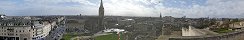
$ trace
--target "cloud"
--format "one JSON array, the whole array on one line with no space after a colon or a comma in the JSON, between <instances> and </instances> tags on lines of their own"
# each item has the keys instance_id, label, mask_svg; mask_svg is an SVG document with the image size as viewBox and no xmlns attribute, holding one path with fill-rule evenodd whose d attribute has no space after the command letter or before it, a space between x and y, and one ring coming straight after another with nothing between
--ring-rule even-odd
<instances>
[{"instance_id":1,"label":"cloud","mask_svg":"<svg viewBox=\"0 0 244 40\"><path fill-rule=\"evenodd\" d=\"M244 16L242 16L244 13L244 8L243 10L244 5L242 5L244 2L244 0L195 0L172 0L103 0L105 9L105 15L127 16L147 16L158 17L160 12L161 12L163 16L169 16L180 17L184 16L191 17L232 17L230 18L244 17ZM28 0L16 1L12 1L0 0L0 9L0 13L1 11L9 15L23 15L27 16L32 15L76 15L80 14L87 15L98 15L98 11L100 0Z\"/></svg>"},{"instance_id":2,"label":"cloud","mask_svg":"<svg viewBox=\"0 0 244 40\"><path fill-rule=\"evenodd\" d=\"M124 0L122 1L116 0L112 1L106 1L104 4L105 9L106 11L104 12L108 14L106 15L113 15L128 16L150 16L155 15L155 11L158 11L156 10L155 10L154 6L148 6L154 3L152 3L152 2L144 0ZM157 12L156 14L158 14Z\"/></svg>"},{"instance_id":3,"label":"cloud","mask_svg":"<svg viewBox=\"0 0 244 40\"><path fill-rule=\"evenodd\" d=\"M185 16L194 18L205 17L220 18L224 18L222 17L227 18L243 18L244 16L242 16L244 13L244 5L242 5L244 2L243 0L207 0L205 4L203 5L195 4L191 6L193 7L187 8L175 8L177 7L169 8L162 8L163 11L160 11L164 13L164 15L174 16L176 17L180 17Z\"/></svg>"},{"instance_id":4,"label":"cloud","mask_svg":"<svg viewBox=\"0 0 244 40\"><path fill-rule=\"evenodd\" d=\"M3 6L0 6L0 8L2 11L3 12L8 15L13 16L23 16L38 15L71 15L69 14L74 15L74 14L77 15L81 13L85 11L82 9L85 9L88 7L90 7L94 6L94 4L90 3L86 0L21 0L24 1L20 3L22 4L17 4L16 1L6 1L2 0L4 1L1 0L0 3L1 4L3 4ZM83 7L83 5L87 6L87 7ZM61 4L63 3L67 3L65 4ZM67 4L68 3L72 3L71 4ZM17 2L19 2L18 0ZM88 11L87 13L89 13Z\"/></svg>"}]
</instances>

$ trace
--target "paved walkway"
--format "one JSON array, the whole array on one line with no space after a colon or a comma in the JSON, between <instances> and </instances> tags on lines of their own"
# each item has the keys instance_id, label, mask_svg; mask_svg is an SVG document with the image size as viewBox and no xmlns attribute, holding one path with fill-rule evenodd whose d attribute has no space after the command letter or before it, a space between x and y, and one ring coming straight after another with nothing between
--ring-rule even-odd
<instances>
[{"instance_id":1,"label":"paved walkway","mask_svg":"<svg viewBox=\"0 0 244 40\"><path fill-rule=\"evenodd\" d=\"M181 36L181 31L174 31L170 34L172 35L165 35L161 34L156 40L169 40L169 37L174 36Z\"/></svg>"},{"instance_id":2,"label":"paved walkway","mask_svg":"<svg viewBox=\"0 0 244 40\"><path fill-rule=\"evenodd\" d=\"M92 37L95 37L99 36L112 34L113 33L108 33L100 31L94 34ZM92 38L90 37L92 36L79 36L71 38L71 40L75 40L76 38L80 39L87 38Z\"/></svg>"}]
</instances>

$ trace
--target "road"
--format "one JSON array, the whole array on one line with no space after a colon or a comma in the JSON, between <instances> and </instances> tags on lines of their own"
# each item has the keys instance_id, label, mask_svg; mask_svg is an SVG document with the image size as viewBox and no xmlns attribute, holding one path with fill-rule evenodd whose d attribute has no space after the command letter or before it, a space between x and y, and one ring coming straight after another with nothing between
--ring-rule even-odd
<instances>
[{"instance_id":1,"label":"road","mask_svg":"<svg viewBox=\"0 0 244 40\"><path fill-rule=\"evenodd\" d=\"M65 31L65 21L61 21L63 22L59 22L62 24L59 24L55 27L53 29L49 34L46 39L47 40L60 40L62 37Z\"/></svg>"}]
</instances>

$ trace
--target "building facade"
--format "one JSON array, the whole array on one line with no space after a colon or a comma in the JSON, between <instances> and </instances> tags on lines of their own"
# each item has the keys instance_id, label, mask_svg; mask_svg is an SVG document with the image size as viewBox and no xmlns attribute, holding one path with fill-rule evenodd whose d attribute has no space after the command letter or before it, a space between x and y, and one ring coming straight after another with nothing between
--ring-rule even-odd
<instances>
[{"instance_id":1,"label":"building facade","mask_svg":"<svg viewBox=\"0 0 244 40\"><path fill-rule=\"evenodd\" d=\"M54 25L53 26L54 22L54 21L47 20L37 19L1 19L0 24L0 40L45 40L46 36L48 36L52 29Z\"/></svg>"}]
</instances>

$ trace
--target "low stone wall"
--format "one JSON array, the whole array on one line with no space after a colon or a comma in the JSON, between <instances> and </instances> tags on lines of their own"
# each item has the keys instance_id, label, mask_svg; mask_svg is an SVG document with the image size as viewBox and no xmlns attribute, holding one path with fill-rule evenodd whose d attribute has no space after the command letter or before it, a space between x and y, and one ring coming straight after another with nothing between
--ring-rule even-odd
<instances>
[{"instance_id":1,"label":"low stone wall","mask_svg":"<svg viewBox=\"0 0 244 40\"><path fill-rule=\"evenodd\" d=\"M184 36L174 37L170 37L169 40L239 40L242 38L244 38L244 29L240 29L242 30L239 30L232 32L221 34L213 35L199 36ZM243 40L244 40L244 39L242 39Z\"/></svg>"}]
</instances>

